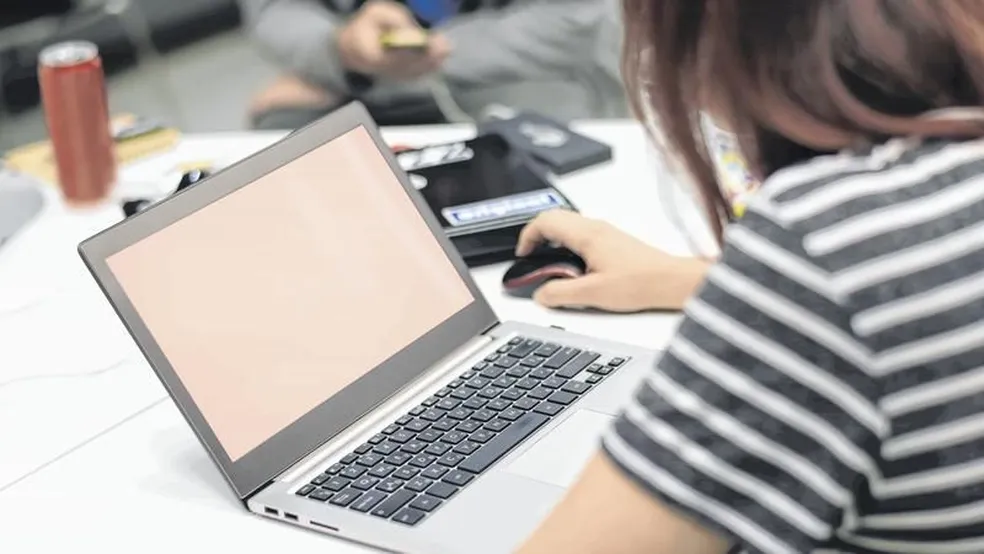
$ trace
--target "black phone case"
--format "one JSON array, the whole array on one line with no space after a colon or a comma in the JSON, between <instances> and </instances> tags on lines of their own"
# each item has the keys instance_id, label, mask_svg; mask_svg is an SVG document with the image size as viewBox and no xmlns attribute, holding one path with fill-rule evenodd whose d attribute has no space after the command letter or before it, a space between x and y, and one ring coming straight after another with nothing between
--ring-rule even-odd
<instances>
[{"instance_id":1,"label":"black phone case","mask_svg":"<svg viewBox=\"0 0 984 554\"><path fill-rule=\"evenodd\" d=\"M501 136L514 147L525 152L537 161L545 165L556 175L564 175L591 166L607 162L613 158L612 148L608 145L575 132L565 125L544 116L530 112L520 112L513 117L507 118L493 118L482 123L479 128L482 134L495 134Z\"/></svg>"}]
</instances>

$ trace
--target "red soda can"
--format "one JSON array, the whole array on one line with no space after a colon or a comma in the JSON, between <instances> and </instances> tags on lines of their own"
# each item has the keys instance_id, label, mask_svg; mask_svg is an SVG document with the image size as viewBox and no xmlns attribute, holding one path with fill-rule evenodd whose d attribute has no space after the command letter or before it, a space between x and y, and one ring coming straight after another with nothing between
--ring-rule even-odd
<instances>
[{"instance_id":1,"label":"red soda can","mask_svg":"<svg viewBox=\"0 0 984 554\"><path fill-rule=\"evenodd\" d=\"M89 203L106 199L116 180L116 161L110 122L104 72L97 46L93 43L80 41L60 43L44 48L39 55L39 80L42 102L61 189L65 200L70 203Z\"/></svg>"}]
</instances>

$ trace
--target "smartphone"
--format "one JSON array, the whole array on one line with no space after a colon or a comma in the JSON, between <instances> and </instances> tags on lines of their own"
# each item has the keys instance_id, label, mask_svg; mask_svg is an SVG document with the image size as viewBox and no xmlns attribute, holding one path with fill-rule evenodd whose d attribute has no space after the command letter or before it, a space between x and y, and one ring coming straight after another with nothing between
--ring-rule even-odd
<instances>
[{"instance_id":1,"label":"smartphone","mask_svg":"<svg viewBox=\"0 0 984 554\"><path fill-rule=\"evenodd\" d=\"M425 30L414 29L405 30L391 31L382 36L381 41L384 48L388 50L397 50L423 52L427 50L429 43L429 37Z\"/></svg>"}]
</instances>

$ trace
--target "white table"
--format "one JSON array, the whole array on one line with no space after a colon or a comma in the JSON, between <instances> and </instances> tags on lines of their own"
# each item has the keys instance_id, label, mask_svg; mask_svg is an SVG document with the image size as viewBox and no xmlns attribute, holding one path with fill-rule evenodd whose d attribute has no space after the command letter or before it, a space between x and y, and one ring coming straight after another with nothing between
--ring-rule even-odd
<instances>
[{"instance_id":1,"label":"white table","mask_svg":"<svg viewBox=\"0 0 984 554\"><path fill-rule=\"evenodd\" d=\"M357 553L365 549L249 516L235 499L119 323L74 253L77 242L121 218L117 202L85 211L68 211L51 189L46 212L0 254L0 552L45 552L63 548L100 548L99 552L164 551L201 552L207 547L235 547L248 551L310 549ZM557 180L557 185L585 215L606 219L651 243L675 253L691 252L685 233L701 230L695 206L681 195L648 146L641 128L631 122L585 122L577 128L615 146L615 161ZM678 323L675 315L608 315L550 311L499 292L503 265L479 268L472 273L501 319L560 325L574 331L656 348L666 343ZM187 136L175 151L125 169L121 194L173 187L179 163L206 159L225 165L270 144L282 134L251 134ZM385 133L393 143L424 144L471 136L467 127L422 127ZM680 229L679 220L692 228Z\"/></svg>"}]
</instances>

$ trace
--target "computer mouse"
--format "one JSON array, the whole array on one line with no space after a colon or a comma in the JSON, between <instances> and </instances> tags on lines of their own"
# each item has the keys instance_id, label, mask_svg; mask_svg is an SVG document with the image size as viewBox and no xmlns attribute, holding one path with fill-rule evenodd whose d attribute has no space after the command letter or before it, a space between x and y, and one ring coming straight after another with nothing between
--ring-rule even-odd
<instances>
[{"instance_id":1,"label":"computer mouse","mask_svg":"<svg viewBox=\"0 0 984 554\"><path fill-rule=\"evenodd\" d=\"M531 298L537 289L544 284L555 279L563 279L576 278L584 275L588 267L582 258L567 248L547 246L541 246L528 255L517 259L505 273L502 281L503 287L508 294L519 297Z\"/></svg>"}]
</instances>

